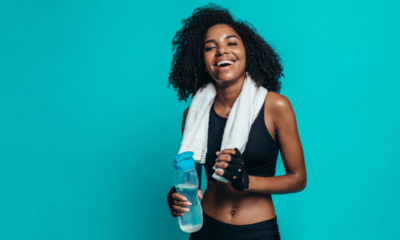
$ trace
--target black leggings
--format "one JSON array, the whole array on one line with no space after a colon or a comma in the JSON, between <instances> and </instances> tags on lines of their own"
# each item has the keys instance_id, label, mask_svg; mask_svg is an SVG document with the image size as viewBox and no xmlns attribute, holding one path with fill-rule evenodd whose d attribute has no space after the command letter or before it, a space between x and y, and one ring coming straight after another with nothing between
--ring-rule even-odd
<instances>
[{"instance_id":1,"label":"black leggings","mask_svg":"<svg viewBox=\"0 0 400 240\"><path fill-rule=\"evenodd\" d=\"M233 225L221 222L209 216L203 212L203 224L202 228L198 231L190 234L190 240L256 240L280 240L280 236L276 217L268 220L252 224L244 225Z\"/></svg>"}]
</instances>

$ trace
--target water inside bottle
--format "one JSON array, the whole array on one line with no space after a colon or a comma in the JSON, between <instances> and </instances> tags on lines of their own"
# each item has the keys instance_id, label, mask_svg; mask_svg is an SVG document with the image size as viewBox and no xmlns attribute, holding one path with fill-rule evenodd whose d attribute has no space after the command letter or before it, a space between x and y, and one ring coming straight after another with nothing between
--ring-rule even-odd
<instances>
[{"instance_id":1,"label":"water inside bottle","mask_svg":"<svg viewBox=\"0 0 400 240\"><path fill-rule=\"evenodd\" d=\"M181 195L185 196L192 204L189 208L189 212L184 212L183 216L178 218L179 223L182 230L183 231L189 233L197 231L202 227L203 218L202 215L202 211L200 202L197 197L197 193L198 189L195 185L183 184L178 184L176 187L177 192Z\"/></svg>"}]
</instances>

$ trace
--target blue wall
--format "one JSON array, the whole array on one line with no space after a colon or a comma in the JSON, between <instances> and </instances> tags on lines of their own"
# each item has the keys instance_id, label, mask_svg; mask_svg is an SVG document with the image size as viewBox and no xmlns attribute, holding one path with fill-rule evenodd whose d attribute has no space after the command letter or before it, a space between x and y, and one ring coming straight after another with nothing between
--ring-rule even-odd
<instances>
[{"instance_id":1,"label":"blue wall","mask_svg":"<svg viewBox=\"0 0 400 240\"><path fill-rule=\"evenodd\" d=\"M82 1L1 1L0 7L0 239L188 239L188 235L180 231L176 219L170 216L166 201L166 194L173 183L172 162L180 144L182 115L189 102L178 102L176 94L167 84L171 58L171 39L181 25L180 20L189 16L194 8L203 5L209 1ZM214 1L230 9L234 16L252 23L281 56L284 66L283 87L281 93L289 98L296 113L299 131L304 150L309 183L303 192L291 194L273 195L282 239L399 239L398 217L400 213L399 174L400 162L399 137L400 133L399 86L400 26L399 3L393 0L369 1L246 1ZM277 176L285 173L279 158Z\"/></svg>"}]
</instances>

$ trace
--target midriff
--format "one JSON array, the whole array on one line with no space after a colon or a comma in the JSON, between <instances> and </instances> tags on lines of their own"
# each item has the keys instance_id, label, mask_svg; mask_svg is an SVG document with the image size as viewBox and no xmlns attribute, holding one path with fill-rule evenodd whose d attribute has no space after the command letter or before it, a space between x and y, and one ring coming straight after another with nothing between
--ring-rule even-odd
<instances>
[{"instance_id":1,"label":"midriff","mask_svg":"<svg viewBox=\"0 0 400 240\"><path fill-rule=\"evenodd\" d=\"M228 224L237 225L244 225L256 223L271 219L275 217L275 212L271 196L272 195L268 194L246 191L238 191L233 188L229 182L227 183L217 181L213 179L209 179L207 182L207 187L202 200L202 208L205 213L217 220Z\"/></svg>"}]
</instances>

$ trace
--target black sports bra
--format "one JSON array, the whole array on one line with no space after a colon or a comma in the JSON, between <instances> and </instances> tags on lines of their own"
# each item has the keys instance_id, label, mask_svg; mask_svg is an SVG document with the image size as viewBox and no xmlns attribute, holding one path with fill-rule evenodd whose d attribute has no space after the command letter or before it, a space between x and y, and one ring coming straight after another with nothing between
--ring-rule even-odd
<instances>
[{"instance_id":1,"label":"black sports bra","mask_svg":"<svg viewBox=\"0 0 400 240\"><path fill-rule=\"evenodd\" d=\"M274 176L277 158L279 150L279 145L270 135L265 125L264 116L264 105L263 105L251 128L247 144L244 153L242 153L245 163L245 167L249 175L262 176ZM206 158L205 167L207 179L214 179L211 177L214 172L213 166L217 157L215 153L216 151L220 151L224 129L227 119L220 116L214 111L214 103L210 110L207 151Z\"/></svg>"}]
</instances>

